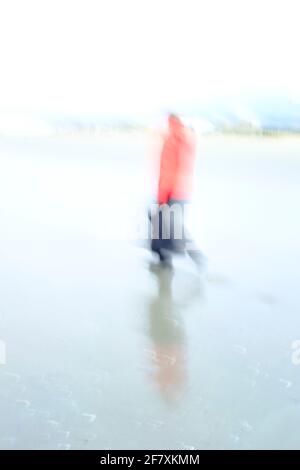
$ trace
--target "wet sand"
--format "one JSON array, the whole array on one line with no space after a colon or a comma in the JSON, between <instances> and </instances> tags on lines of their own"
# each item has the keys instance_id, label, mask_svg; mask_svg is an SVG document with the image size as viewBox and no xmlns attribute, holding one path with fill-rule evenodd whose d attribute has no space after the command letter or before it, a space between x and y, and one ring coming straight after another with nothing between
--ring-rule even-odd
<instances>
[{"instance_id":1,"label":"wet sand","mask_svg":"<svg viewBox=\"0 0 300 470\"><path fill-rule=\"evenodd\" d=\"M0 365L0 449L217 449L300 448L300 366L292 362L292 342L300 339L299 298L300 226L299 217L300 139L205 137L199 143L195 193L190 216L190 228L207 258L207 267L200 276L188 259L176 258L174 274L156 268L151 254L135 239L136 220L148 203L147 165L145 161L149 153L149 142L141 137L91 139L58 137L41 139L0 139L0 340L5 343L6 363Z\"/></svg>"}]
</instances>

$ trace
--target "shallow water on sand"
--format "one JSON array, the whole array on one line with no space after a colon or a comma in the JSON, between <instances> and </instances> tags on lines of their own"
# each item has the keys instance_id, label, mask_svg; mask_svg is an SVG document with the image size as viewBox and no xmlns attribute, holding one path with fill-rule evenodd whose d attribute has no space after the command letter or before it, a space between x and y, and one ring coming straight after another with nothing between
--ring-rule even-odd
<instances>
[{"instance_id":1,"label":"shallow water on sand","mask_svg":"<svg viewBox=\"0 0 300 470\"><path fill-rule=\"evenodd\" d=\"M148 251L135 241L136 219L148 204L147 164L148 142L134 137L125 139L87 140L58 138L39 140L0 140L0 339L7 355L0 365L0 449L89 449L142 448L183 449L300 448L298 433L300 418L300 366L293 361L293 342L300 340L299 301L300 224L298 218L300 166L300 141L296 139L259 139L207 138L200 140L194 199L188 223L207 259L207 266L199 276L189 259L176 258L173 272L158 269Z\"/></svg>"}]
</instances>

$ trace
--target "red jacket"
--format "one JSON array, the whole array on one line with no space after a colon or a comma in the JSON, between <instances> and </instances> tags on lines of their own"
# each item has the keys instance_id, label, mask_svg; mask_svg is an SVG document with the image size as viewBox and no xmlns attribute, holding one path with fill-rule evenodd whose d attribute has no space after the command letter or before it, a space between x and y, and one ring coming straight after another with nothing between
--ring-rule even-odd
<instances>
[{"instance_id":1,"label":"red jacket","mask_svg":"<svg viewBox=\"0 0 300 470\"><path fill-rule=\"evenodd\" d=\"M177 200L189 200L192 192L192 187L193 173L196 151L196 145L194 133L183 126L175 132L170 131L165 139L161 154L159 182L158 189L158 203L163 204L172 199Z\"/></svg>"}]
</instances>

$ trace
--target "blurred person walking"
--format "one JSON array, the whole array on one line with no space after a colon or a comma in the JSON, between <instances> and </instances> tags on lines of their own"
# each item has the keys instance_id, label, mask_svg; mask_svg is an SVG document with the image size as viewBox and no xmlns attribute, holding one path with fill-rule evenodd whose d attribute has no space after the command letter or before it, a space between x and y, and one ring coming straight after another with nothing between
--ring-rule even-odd
<instances>
[{"instance_id":1,"label":"blurred person walking","mask_svg":"<svg viewBox=\"0 0 300 470\"><path fill-rule=\"evenodd\" d=\"M157 200L156 210L152 210L150 216L152 224L151 241L151 250L158 255L162 265L171 266L172 262L172 253L187 253L199 267L201 264L202 256L194 241L191 238L184 224L184 215L185 209L191 198L194 168L196 155L196 139L193 130L186 127L177 115L170 114L168 118L168 132L165 138L160 157L160 167L158 183Z\"/></svg>"}]
</instances>

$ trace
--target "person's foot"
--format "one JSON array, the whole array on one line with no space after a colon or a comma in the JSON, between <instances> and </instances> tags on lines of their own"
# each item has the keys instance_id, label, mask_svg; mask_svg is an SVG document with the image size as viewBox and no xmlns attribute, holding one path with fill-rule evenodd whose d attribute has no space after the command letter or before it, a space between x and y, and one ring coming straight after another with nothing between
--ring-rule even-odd
<instances>
[{"instance_id":1,"label":"person's foot","mask_svg":"<svg viewBox=\"0 0 300 470\"><path fill-rule=\"evenodd\" d=\"M165 268L172 269L172 257L169 251L167 250L161 249L159 255L160 259L160 263L161 267Z\"/></svg>"},{"instance_id":2,"label":"person's foot","mask_svg":"<svg viewBox=\"0 0 300 470\"><path fill-rule=\"evenodd\" d=\"M166 269L172 270L173 268L172 259L170 258L166 258L162 260L161 259L160 264L161 268Z\"/></svg>"},{"instance_id":3,"label":"person's foot","mask_svg":"<svg viewBox=\"0 0 300 470\"><path fill-rule=\"evenodd\" d=\"M157 276L159 276L163 274L163 273L167 274L173 274L174 270L171 262L164 261L156 262L153 261L149 263L149 271L153 274Z\"/></svg>"},{"instance_id":4,"label":"person's foot","mask_svg":"<svg viewBox=\"0 0 300 470\"><path fill-rule=\"evenodd\" d=\"M206 257L198 250L192 250L188 252L189 255L195 264L197 268L198 271L202 271L205 269L207 262Z\"/></svg>"}]
</instances>

